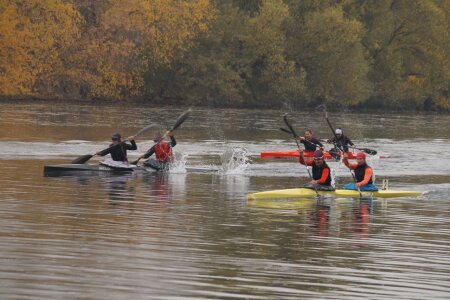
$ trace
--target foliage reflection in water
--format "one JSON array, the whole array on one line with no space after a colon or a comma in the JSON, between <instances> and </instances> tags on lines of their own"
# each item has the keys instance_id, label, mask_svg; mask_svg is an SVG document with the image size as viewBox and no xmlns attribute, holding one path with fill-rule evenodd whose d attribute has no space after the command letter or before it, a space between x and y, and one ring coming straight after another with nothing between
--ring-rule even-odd
<instances>
[{"instance_id":1,"label":"foliage reflection in water","mask_svg":"<svg viewBox=\"0 0 450 300\"><path fill-rule=\"evenodd\" d=\"M0 204L0 251L2 287L0 294L2 299L81 299L169 299L294 299L359 299L363 298L446 299L450 296L448 281L450 228L448 203L450 190L449 159L444 149L449 148L448 129L442 128L442 122L448 122L448 116L432 117L384 116L384 136L380 138L379 116L342 114L333 122L349 128L356 144L366 144L390 154L388 158L371 160L379 179L389 178L391 188L427 191L422 197L366 201L339 199L246 202L245 197L250 192L299 186L308 180L305 169L291 161L262 161L257 157L260 151L294 149L293 141L279 137L278 129L282 121L278 111L226 111L211 118L205 113L193 118L197 123L186 122L177 132L178 145L175 149L185 160L185 166L222 166L222 158L227 149L241 149L237 158L239 173L170 172L166 174L145 173L120 175L76 175L61 177L42 177L44 164L68 163L74 156L86 154L105 145L114 124L124 132L132 132L146 124L145 117L155 116L157 123L164 124L180 112L173 110L135 111L134 123L128 124L116 115L117 108L104 108L65 122L56 115L32 114L40 107L31 105L16 113L16 122L2 115L0 150L5 154L0 162L0 186L2 193ZM328 136L327 125L314 114L294 114L294 127L314 126L317 136ZM347 170L334 163L339 185L351 180ZM138 142L140 149L147 149L151 142L144 139ZM423 135L419 128L430 128L430 136Z\"/></svg>"}]
</instances>

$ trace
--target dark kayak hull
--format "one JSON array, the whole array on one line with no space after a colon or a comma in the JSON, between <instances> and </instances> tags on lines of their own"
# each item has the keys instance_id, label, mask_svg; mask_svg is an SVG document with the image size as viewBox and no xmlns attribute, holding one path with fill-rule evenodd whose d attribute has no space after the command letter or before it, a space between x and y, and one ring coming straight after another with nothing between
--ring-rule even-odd
<instances>
[{"instance_id":1,"label":"dark kayak hull","mask_svg":"<svg viewBox=\"0 0 450 300\"><path fill-rule=\"evenodd\" d=\"M158 170L148 167L139 166L131 167L115 167L99 164L100 165L80 164L59 164L55 165L48 165L44 166L44 176L53 176L69 174L102 173L110 173L117 174L139 172L158 172ZM209 167L186 167L186 170L190 172L201 172L212 173L219 172L219 168Z\"/></svg>"}]
</instances>

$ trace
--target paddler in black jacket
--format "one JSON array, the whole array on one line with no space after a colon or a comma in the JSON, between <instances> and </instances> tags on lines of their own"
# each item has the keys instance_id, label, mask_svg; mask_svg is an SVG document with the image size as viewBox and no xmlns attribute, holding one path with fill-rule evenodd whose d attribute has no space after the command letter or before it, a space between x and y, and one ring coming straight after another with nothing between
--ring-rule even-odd
<instances>
[{"instance_id":1,"label":"paddler in black jacket","mask_svg":"<svg viewBox=\"0 0 450 300\"><path fill-rule=\"evenodd\" d=\"M321 149L323 149L323 144L317 139L313 137L313 133L311 129L307 129L309 130L306 130L303 137L302 136L298 137L298 138L305 148L305 151L310 152L315 152L318 146Z\"/></svg>"},{"instance_id":2,"label":"paddler in black jacket","mask_svg":"<svg viewBox=\"0 0 450 300\"><path fill-rule=\"evenodd\" d=\"M343 131L340 127L335 129L335 134L332 138L327 140L327 143L331 143L335 146L333 150L333 152L338 153L342 150L338 150L341 149L345 152L349 152L349 146L354 146L353 142L345 135L344 136Z\"/></svg>"},{"instance_id":3,"label":"paddler in black jacket","mask_svg":"<svg viewBox=\"0 0 450 300\"><path fill-rule=\"evenodd\" d=\"M322 151L318 150L313 153L313 161L309 160L305 162L303 156L304 155L300 155L300 163L308 166L312 166L312 179L309 183L307 187L317 189L315 190L320 190L333 191L334 189L331 183L332 181L330 168L324 160L324 155Z\"/></svg>"},{"instance_id":4,"label":"paddler in black jacket","mask_svg":"<svg viewBox=\"0 0 450 300\"><path fill-rule=\"evenodd\" d=\"M134 136L132 136L128 137L128 140L131 144L126 143L121 141L121 135L118 133L114 133L111 138L112 140L112 144L110 144L109 148L105 149L106 150L98 151L96 154L100 156L104 156L108 154L110 154L113 160L116 161L124 162L128 163L127 154L127 150L137 150L137 146L134 140Z\"/></svg>"}]
</instances>

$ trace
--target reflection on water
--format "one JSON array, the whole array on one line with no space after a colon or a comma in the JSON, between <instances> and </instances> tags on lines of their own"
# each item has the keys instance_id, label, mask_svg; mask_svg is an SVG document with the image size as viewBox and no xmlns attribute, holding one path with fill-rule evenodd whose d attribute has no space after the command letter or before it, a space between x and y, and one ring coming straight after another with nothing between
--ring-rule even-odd
<instances>
[{"instance_id":1,"label":"reflection on water","mask_svg":"<svg viewBox=\"0 0 450 300\"><path fill-rule=\"evenodd\" d=\"M134 192L133 188L129 184L129 176L113 176L107 179L103 184L104 188L103 189L107 191L108 197L111 204L117 201L134 201Z\"/></svg>"},{"instance_id":2,"label":"reflection on water","mask_svg":"<svg viewBox=\"0 0 450 300\"><path fill-rule=\"evenodd\" d=\"M390 154L388 158L376 158L370 161L378 175L378 180L389 178L391 188L429 191L421 197L375 200L342 199L271 201L257 200L246 203L245 196L250 192L298 186L307 180L306 170L295 162L261 161L256 155L261 151L292 149L295 143L278 135L281 112L232 110L202 112L177 129L178 146L174 150L186 158L185 166L221 166L228 149L242 149L240 158L251 158L251 163L239 172L206 173L186 171L164 173L98 174L42 177L43 165L69 162L73 157L89 153L103 145L116 125L123 132L134 132L150 121L161 124L178 115L179 109L130 109L136 119L124 120L121 107L56 106L51 109L42 104L30 105L4 105L0 118L0 151L5 154L0 161L0 255L1 299L366 299L450 299L448 276L450 272L450 214L449 205L450 179L448 149L448 116L386 116L380 122L380 116L341 114L333 118L333 124L345 126L358 143L366 144ZM292 121L299 131L308 124L321 136L329 136L321 114L293 114ZM351 180L349 171L334 162L338 184ZM137 143L141 150L152 144L144 138ZM234 158L235 170L246 163ZM427 135L421 131L424 127L431 129ZM130 157L139 155L130 151ZM237 157L235 152L227 157Z\"/></svg>"}]
</instances>

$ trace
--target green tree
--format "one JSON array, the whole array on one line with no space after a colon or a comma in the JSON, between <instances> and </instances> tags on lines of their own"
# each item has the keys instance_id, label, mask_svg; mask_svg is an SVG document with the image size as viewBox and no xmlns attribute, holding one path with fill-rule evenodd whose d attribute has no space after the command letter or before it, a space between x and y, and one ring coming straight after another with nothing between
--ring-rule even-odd
<instances>
[{"instance_id":1,"label":"green tree","mask_svg":"<svg viewBox=\"0 0 450 300\"><path fill-rule=\"evenodd\" d=\"M172 72L160 72L164 74L169 74L165 83L159 81L156 85L156 76L152 75L149 82L150 90L154 92L164 90L166 94L158 96L174 97L180 99L186 99L191 103L200 102L214 105L253 106L273 106L301 96L303 91L303 83L302 70L298 68L293 61L287 61L285 54L285 36L283 31L286 20L290 17L288 7L280 0L264 0L255 15L229 3L221 3L219 12L211 28L209 35L201 39L196 47L185 56L181 57L177 63L171 65Z\"/></svg>"},{"instance_id":2,"label":"green tree","mask_svg":"<svg viewBox=\"0 0 450 300\"><path fill-rule=\"evenodd\" d=\"M368 64L364 57L364 50L361 43L364 32L364 27L358 20L346 18L341 6L331 6L324 9L315 6L311 13L306 13L301 17L297 18L291 28L291 37L290 54L306 71L307 88L312 100L332 104L356 104L369 97L371 89L367 76L369 68Z\"/></svg>"},{"instance_id":3,"label":"green tree","mask_svg":"<svg viewBox=\"0 0 450 300\"><path fill-rule=\"evenodd\" d=\"M382 0L365 2L353 1L349 3L348 12L358 16L368 30L363 40L368 60L371 64L370 78L374 85L373 95L378 98L387 99L395 105L421 107L424 101L431 98L442 106L448 105L443 97L448 91L449 83L449 70L448 49L450 49L448 14L450 8L448 1L418 0Z\"/></svg>"}]
</instances>

